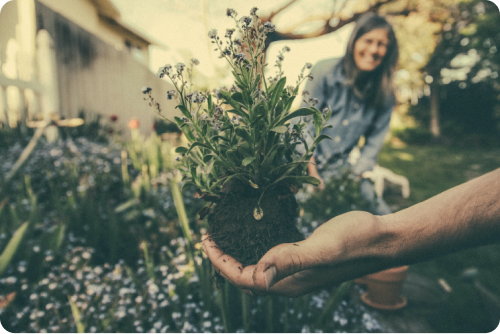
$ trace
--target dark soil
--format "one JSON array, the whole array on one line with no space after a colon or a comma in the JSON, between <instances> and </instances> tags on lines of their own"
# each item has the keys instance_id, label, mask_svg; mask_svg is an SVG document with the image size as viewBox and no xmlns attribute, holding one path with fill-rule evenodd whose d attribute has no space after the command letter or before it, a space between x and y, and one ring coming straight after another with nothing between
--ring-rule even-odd
<instances>
[{"instance_id":1,"label":"dark soil","mask_svg":"<svg viewBox=\"0 0 500 334\"><path fill-rule=\"evenodd\" d=\"M298 216L298 206L293 193L285 186L277 186L265 192L260 204L264 214L262 220L255 220L253 213L261 193L260 190L240 183L236 186L232 186L227 192L222 195L220 200L208 216L209 232L212 239L223 252L233 257L245 266L257 263L260 258L270 249L278 244L295 242L304 240L304 236L298 230L295 223Z\"/></svg>"}]
</instances>

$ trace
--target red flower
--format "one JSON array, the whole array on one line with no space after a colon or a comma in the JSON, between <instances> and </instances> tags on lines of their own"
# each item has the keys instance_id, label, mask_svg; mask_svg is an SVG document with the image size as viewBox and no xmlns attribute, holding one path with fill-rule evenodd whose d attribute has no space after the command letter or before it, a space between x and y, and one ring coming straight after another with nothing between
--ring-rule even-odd
<instances>
[{"instance_id":1,"label":"red flower","mask_svg":"<svg viewBox=\"0 0 500 334\"><path fill-rule=\"evenodd\" d=\"M112 122L116 122L118 118L118 116L116 115L111 115L110 118L111 123Z\"/></svg>"},{"instance_id":2,"label":"red flower","mask_svg":"<svg viewBox=\"0 0 500 334\"><path fill-rule=\"evenodd\" d=\"M139 127L139 123L140 124L138 119L136 118L132 118L128 123L128 127L133 130L133 129L137 129Z\"/></svg>"}]
</instances>

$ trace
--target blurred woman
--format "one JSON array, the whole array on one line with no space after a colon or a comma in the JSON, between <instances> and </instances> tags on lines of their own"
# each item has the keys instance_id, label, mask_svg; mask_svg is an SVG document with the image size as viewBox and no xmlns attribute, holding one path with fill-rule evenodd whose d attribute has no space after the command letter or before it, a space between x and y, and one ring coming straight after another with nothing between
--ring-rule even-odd
<instances>
[{"instance_id":1,"label":"blurred woman","mask_svg":"<svg viewBox=\"0 0 500 334\"><path fill-rule=\"evenodd\" d=\"M319 144L308 168L309 174L319 178L322 182L320 189L324 188L324 182L333 176L338 165L345 163L352 150L357 147L359 140L363 135L365 140L356 163L352 167L353 172L361 178L361 193L364 198L375 203L372 213L379 214L387 214L392 212L382 198L375 198L373 184L362 176L364 172L371 171L377 162L377 157L389 128L390 119L395 103L393 79L399 53L397 41L392 27L385 18L369 12L359 19L350 37L345 54L342 58L334 58L321 61L314 66L311 72L314 79L307 84L304 90L306 96L302 106L307 107L310 102L317 99L319 103L315 106L320 110L331 107L332 115L327 124L333 126L322 131L334 140L324 140ZM314 134L314 127L311 123L307 129Z\"/></svg>"}]
</instances>

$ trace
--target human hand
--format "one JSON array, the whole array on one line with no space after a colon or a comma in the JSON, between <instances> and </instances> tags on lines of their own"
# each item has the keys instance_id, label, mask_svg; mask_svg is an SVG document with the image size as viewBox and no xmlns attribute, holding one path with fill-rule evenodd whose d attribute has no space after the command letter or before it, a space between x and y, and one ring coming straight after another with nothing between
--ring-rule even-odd
<instances>
[{"instance_id":1,"label":"human hand","mask_svg":"<svg viewBox=\"0 0 500 334\"><path fill-rule=\"evenodd\" d=\"M325 182L323 178L321 178L318 172L316 165L314 156L312 156L307 168L308 170L308 174L316 178L320 181L320 185L319 183L318 188L320 190L324 190L325 186ZM315 191L315 189L312 189L312 191Z\"/></svg>"},{"instance_id":2,"label":"human hand","mask_svg":"<svg viewBox=\"0 0 500 334\"><path fill-rule=\"evenodd\" d=\"M266 266L262 269L258 268L259 264L243 267L243 265L231 256L222 252L207 234L202 242L203 246L203 250L209 258L217 273L218 273L232 284L248 295L269 294L278 294L291 297L299 296L308 292L315 286L319 285L321 281L321 273L314 270L301 270L300 265L301 261L299 253L292 254L290 247L301 247L300 243L286 244L279 245L272 249L268 254L280 254L284 253L294 258L284 262L290 264L294 263L300 266L296 266L284 265L288 267L286 269L279 265L281 275L287 276L277 282L278 271L276 265ZM328 276L324 275L323 282Z\"/></svg>"},{"instance_id":3,"label":"human hand","mask_svg":"<svg viewBox=\"0 0 500 334\"><path fill-rule=\"evenodd\" d=\"M237 260L221 251L209 236L205 236L203 243L203 249L217 271L223 277L247 294L266 294L270 293L293 297L299 296L323 287L359 277L371 272L377 271L377 261L369 258L365 258L366 254L370 255L370 245L373 238L373 227L378 218L368 213L359 211L348 213L334 218L317 228L313 234L305 240L300 242L281 244L271 249L261 258L257 264L244 267Z\"/></svg>"}]
</instances>

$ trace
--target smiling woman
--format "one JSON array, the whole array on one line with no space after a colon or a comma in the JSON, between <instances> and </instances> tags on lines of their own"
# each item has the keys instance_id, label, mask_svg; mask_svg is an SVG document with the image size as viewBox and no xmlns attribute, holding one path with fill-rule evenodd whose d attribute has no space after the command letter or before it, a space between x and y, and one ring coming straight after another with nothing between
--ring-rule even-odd
<instances>
[{"instance_id":1,"label":"smiling woman","mask_svg":"<svg viewBox=\"0 0 500 334\"><path fill-rule=\"evenodd\" d=\"M382 62L387 52L387 47L389 42L387 30L383 28L378 28L367 33L357 40L354 46L354 59L357 67L362 71L370 72L376 69Z\"/></svg>"},{"instance_id":2,"label":"smiling woman","mask_svg":"<svg viewBox=\"0 0 500 334\"><path fill-rule=\"evenodd\" d=\"M319 111L329 106L332 110L332 114L322 134L329 136L335 140L320 143L308 167L309 174L327 181L337 172L339 164L344 164L353 148L357 147L361 137L365 137L365 145L361 148L359 157L352 167L353 172L361 179L361 193L364 199L374 203L372 212L378 214L387 214L391 211L382 198L375 198L373 184L368 180L363 178L363 173L370 171L376 166L377 157L389 128L390 119L395 102L392 81L398 58L398 45L392 27L385 18L369 12L359 19L350 37L345 54L341 59L333 58L322 61L315 65L311 72L315 79L306 85L305 93L313 96L303 106L316 99L319 103ZM310 125L309 129L314 135L315 129Z\"/></svg>"}]
</instances>

